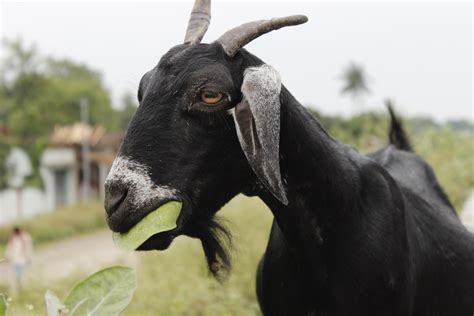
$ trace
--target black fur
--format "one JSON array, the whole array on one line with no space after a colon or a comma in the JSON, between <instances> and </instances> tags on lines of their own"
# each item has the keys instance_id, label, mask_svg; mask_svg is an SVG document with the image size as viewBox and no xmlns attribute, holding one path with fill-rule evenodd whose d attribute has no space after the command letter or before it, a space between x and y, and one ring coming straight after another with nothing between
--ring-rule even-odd
<instances>
[{"instance_id":1,"label":"black fur","mask_svg":"<svg viewBox=\"0 0 474 316\"><path fill-rule=\"evenodd\" d=\"M282 94L282 167L288 183L290 204L287 208L275 202L268 194L259 193L275 214L269 245L259 266L257 287L260 304L265 315L470 315L474 309L474 237L461 224L447 198L442 191L429 165L415 154L390 145L384 149L365 157L332 139L315 119L285 90Z\"/></svg>"},{"instance_id":2,"label":"black fur","mask_svg":"<svg viewBox=\"0 0 474 316\"><path fill-rule=\"evenodd\" d=\"M392 115L394 137L393 142L403 150L391 145L366 157L333 139L307 110L299 104L283 85L281 93L281 125L280 158L282 177L286 187L289 204L284 206L262 187L249 166L238 142L233 119L229 112L242 98L240 89L246 67L263 64L258 58L242 50L233 58L227 57L219 44L180 45L170 50L155 68L142 79L138 93L140 105L129 126L119 154L150 167L151 178L158 185L165 185L177 189L184 206L175 230L156 235L148 244L149 248L162 249L168 247L174 237L182 234L201 239L211 272L215 273L221 264L230 267L230 260L218 236L222 230L213 220L215 214L222 206L239 192L260 197L270 208L275 218L267 248L258 269L257 288L260 305L264 315L471 315L474 311L474 237L463 227L428 164L414 153L407 151L407 138L397 120ZM203 105L196 97L205 87L212 87L230 96L230 100L211 107ZM134 217L132 221L125 211L108 223L114 231L126 231L140 218ZM146 215L147 210L134 210L133 214Z\"/></svg>"},{"instance_id":3,"label":"black fur","mask_svg":"<svg viewBox=\"0 0 474 316\"><path fill-rule=\"evenodd\" d=\"M213 276L220 280L223 280L231 270L231 260L230 251L232 244L232 240L230 232L214 217L209 219L209 221L198 223L193 223L191 228L195 233L195 234L191 231L189 235L200 239L207 260L209 271Z\"/></svg>"}]
</instances>

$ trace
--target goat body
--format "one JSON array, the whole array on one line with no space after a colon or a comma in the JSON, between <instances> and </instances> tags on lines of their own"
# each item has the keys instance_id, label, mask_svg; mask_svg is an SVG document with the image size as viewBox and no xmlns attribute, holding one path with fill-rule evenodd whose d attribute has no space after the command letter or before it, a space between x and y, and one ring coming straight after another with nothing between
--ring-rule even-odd
<instances>
[{"instance_id":1,"label":"goat body","mask_svg":"<svg viewBox=\"0 0 474 316\"><path fill-rule=\"evenodd\" d=\"M282 206L264 191L258 194L271 208L275 218L273 223L267 248L258 268L257 289L260 305L264 315L472 315L474 311L474 237L463 227L449 201L439 185L432 170L426 162L408 149L406 137L392 125L391 134L392 144L366 157L330 137L321 126L286 90L282 88L281 168L288 190L289 206ZM392 122L397 124L396 118L392 115ZM398 132L398 141L394 143Z\"/></svg>"}]
</instances>

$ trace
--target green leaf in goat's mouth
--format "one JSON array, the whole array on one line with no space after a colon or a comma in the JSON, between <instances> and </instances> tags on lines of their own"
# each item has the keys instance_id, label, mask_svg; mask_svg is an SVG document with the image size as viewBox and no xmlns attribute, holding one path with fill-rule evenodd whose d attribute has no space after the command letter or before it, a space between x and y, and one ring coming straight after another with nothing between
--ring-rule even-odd
<instances>
[{"instance_id":1,"label":"green leaf in goat's mouth","mask_svg":"<svg viewBox=\"0 0 474 316\"><path fill-rule=\"evenodd\" d=\"M136 249L152 236L158 233L172 230L178 226L176 222L181 211L182 203L177 201L171 201L164 204L157 209L146 216L126 233L114 233L113 238L115 245L124 250L131 251Z\"/></svg>"}]
</instances>

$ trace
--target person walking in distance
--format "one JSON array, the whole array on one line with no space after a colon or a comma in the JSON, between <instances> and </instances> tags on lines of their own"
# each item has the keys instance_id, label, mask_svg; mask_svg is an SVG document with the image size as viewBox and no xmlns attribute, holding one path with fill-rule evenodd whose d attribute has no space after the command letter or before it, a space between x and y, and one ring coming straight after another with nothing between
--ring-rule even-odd
<instances>
[{"instance_id":1,"label":"person walking in distance","mask_svg":"<svg viewBox=\"0 0 474 316\"><path fill-rule=\"evenodd\" d=\"M24 274L26 266L30 261L32 256L33 247L31 238L29 234L25 231L18 227L14 227L13 231L8 240L5 258L11 263L14 268L17 288L20 289L23 287L24 279Z\"/></svg>"}]
</instances>

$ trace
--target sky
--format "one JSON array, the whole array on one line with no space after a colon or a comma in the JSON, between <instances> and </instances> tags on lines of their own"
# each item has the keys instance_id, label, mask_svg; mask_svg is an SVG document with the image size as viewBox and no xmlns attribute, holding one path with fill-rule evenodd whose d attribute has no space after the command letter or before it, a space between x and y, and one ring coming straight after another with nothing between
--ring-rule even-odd
<instances>
[{"instance_id":1,"label":"sky","mask_svg":"<svg viewBox=\"0 0 474 316\"><path fill-rule=\"evenodd\" d=\"M473 5L469 2L458 3L400 2L286 2L214 1L211 10L212 17L211 24L203 42L212 42L228 29L249 21L293 14L306 14L310 21L303 25L281 29L263 36L247 45L247 49L278 70L285 85L300 102L328 114L350 115L356 111L373 109L383 111L383 99L392 98L399 112L408 116L431 116L440 122L449 119L474 119L473 98ZM87 64L103 73L104 82L112 93L115 105L119 105L121 96L127 92L135 94L141 76L156 65L162 55L171 47L182 42L193 1L149 2L132 3L128 2L18 2L8 1L0 3L0 36L9 39L22 38L24 42L36 44L42 54L70 58ZM352 62L361 65L368 74L370 93L363 101L363 106L356 108L350 96L341 94L343 70Z\"/></svg>"}]
</instances>

